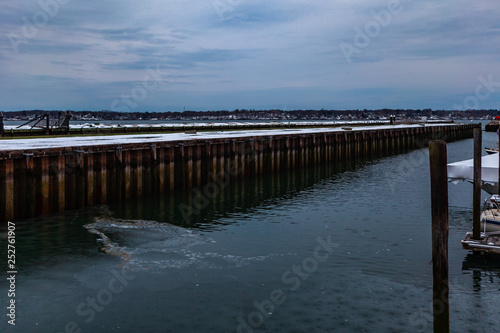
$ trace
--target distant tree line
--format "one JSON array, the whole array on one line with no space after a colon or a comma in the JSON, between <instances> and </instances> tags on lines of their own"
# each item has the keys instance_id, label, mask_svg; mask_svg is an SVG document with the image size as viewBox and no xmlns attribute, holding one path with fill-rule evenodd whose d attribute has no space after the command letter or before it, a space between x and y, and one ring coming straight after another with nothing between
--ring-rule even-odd
<instances>
[{"instance_id":1,"label":"distant tree line","mask_svg":"<svg viewBox=\"0 0 500 333\"><path fill-rule=\"evenodd\" d=\"M371 110L364 109L340 110L286 110L272 109L270 110L238 109L231 111L226 110L210 111L191 111L175 112L171 111L163 112L118 112L106 110L99 111L43 110L3 111L6 118L17 118L22 119L33 118L38 115L49 114L51 118L56 118L60 117L67 111L71 112L75 119L87 119L96 118L104 120L149 120L153 119L166 120L184 120L188 119L211 120L223 120L236 119L240 120L265 119L313 120L330 119L354 119L365 120L372 119L387 118L392 115L403 118L410 119L414 119L424 117L433 118L487 118L496 116L500 116L500 111L495 109L484 110L467 110L463 111L453 110L409 109L386 109Z\"/></svg>"}]
</instances>

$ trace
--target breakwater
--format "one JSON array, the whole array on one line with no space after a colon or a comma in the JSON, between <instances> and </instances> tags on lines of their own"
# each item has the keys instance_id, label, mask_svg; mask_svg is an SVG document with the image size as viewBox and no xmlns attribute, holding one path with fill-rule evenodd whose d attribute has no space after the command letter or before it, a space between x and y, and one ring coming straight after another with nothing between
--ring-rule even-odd
<instances>
[{"instance_id":1,"label":"breakwater","mask_svg":"<svg viewBox=\"0 0 500 333\"><path fill-rule=\"evenodd\" d=\"M272 173L287 169L306 167L310 165L359 158L369 158L400 153L412 149L425 147L428 141L436 138L452 141L472 137L474 125L447 124L437 125L408 125L343 128L219 132L77 138L62 138L63 141L26 139L10 141L6 139L0 147L0 221L6 221L16 218L31 217L53 212L118 201L149 194L224 183L235 179L249 177L257 174Z\"/></svg>"},{"instance_id":2,"label":"breakwater","mask_svg":"<svg viewBox=\"0 0 500 333\"><path fill-rule=\"evenodd\" d=\"M195 122L191 123L173 122L169 122L126 124L113 124L98 122L92 122L76 124L71 124L68 128L63 127L59 128L49 127L49 129L37 127L23 126L4 125L1 120L1 113L0 116L0 134L4 137L8 138L21 137L42 137L48 135L56 136L79 135L138 134L147 133L181 133L187 131L212 131L216 130L220 131L245 130L280 129L315 128L321 128L347 126L354 127L397 124L415 124L421 122L416 120L403 120L405 121L387 120L351 121L310 121L292 121L286 122L270 121L220 122ZM452 121L438 120L430 120L425 122L429 124L446 123L452 123ZM44 125L43 121L40 126Z\"/></svg>"}]
</instances>

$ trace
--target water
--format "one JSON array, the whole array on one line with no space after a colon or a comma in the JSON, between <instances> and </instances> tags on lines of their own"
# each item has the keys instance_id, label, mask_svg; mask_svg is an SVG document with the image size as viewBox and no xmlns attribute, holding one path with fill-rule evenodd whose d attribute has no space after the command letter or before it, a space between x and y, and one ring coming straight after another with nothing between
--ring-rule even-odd
<instances>
[{"instance_id":1,"label":"water","mask_svg":"<svg viewBox=\"0 0 500 333\"><path fill-rule=\"evenodd\" d=\"M209 196L198 212L185 219L179 211L179 205L197 203L199 192L173 193L16 222L16 241L18 271L16 288L17 314L15 329L6 324L6 280L1 281L2 332L188 332L432 332L432 283L429 173L427 151L422 149L405 154L368 161L358 161L287 172L233 183ZM460 241L471 228L472 212L472 185L467 183L449 184L450 233L449 248L451 332L496 331L500 321L498 317L500 286L498 257L476 257L461 248ZM472 157L472 139L448 144L448 160L452 162ZM495 133L483 133L484 147L495 140ZM1 257L6 258L5 238L1 238Z\"/></svg>"}]
</instances>

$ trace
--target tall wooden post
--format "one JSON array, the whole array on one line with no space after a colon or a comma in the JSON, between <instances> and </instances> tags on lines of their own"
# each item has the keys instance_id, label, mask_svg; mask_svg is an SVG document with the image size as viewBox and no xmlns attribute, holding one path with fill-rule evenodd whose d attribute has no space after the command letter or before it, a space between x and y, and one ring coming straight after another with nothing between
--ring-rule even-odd
<instances>
[{"instance_id":1,"label":"tall wooden post","mask_svg":"<svg viewBox=\"0 0 500 333\"><path fill-rule=\"evenodd\" d=\"M43 156L38 158L37 173L37 194L38 198L37 203L37 213L42 215L50 212L50 195L49 191L50 187L49 180L49 157Z\"/></svg>"},{"instance_id":2,"label":"tall wooden post","mask_svg":"<svg viewBox=\"0 0 500 333\"><path fill-rule=\"evenodd\" d=\"M164 147L160 147L157 152L158 156L157 157L157 174L158 172L157 181L158 182L157 189L157 193L164 193L165 191L165 175L166 171L165 162L165 149ZM159 201L162 202L162 200Z\"/></svg>"},{"instance_id":3,"label":"tall wooden post","mask_svg":"<svg viewBox=\"0 0 500 333\"><path fill-rule=\"evenodd\" d=\"M123 162L122 166L124 178L123 182L124 182L123 198L126 199L130 199L131 195L131 152L130 150L126 150L122 152L123 156L122 158Z\"/></svg>"},{"instance_id":4,"label":"tall wooden post","mask_svg":"<svg viewBox=\"0 0 500 333\"><path fill-rule=\"evenodd\" d=\"M190 145L189 146L185 146L185 159L187 166L187 187L192 189L193 185L193 147L194 146Z\"/></svg>"},{"instance_id":5,"label":"tall wooden post","mask_svg":"<svg viewBox=\"0 0 500 333\"><path fill-rule=\"evenodd\" d=\"M202 146L198 144L198 145L195 146L195 161L196 179L196 187L200 187L202 183Z\"/></svg>"},{"instance_id":6,"label":"tall wooden post","mask_svg":"<svg viewBox=\"0 0 500 333\"><path fill-rule=\"evenodd\" d=\"M65 182L66 176L65 178L66 168L66 158L64 155L60 154L57 158L56 176L57 178L57 189L58 207L58 211L64 211L66 207L66 203L65 202L66 198L65 193L66 188L65 186Z\"/></svg>"},{"instance_id":7,"label":"tall wooden post","mask_svg":"<svg viewBox=\"0 0 500 333\"><path fill-rule=\"evenodd\" d=\"M76 155L76 159L75 176L76 182L74 187L75 201L75 208L81 208L85 206L86 199L85 190L86 179L85 166L85 150L75 150Z\"/></svg>"},{"instance_id":8,"label":"tall wooden post","mask_svg":"<svg viewBox=\"0 0 500 333\"><path fill-rule=\"evenodd\" d=\"M100 155L99 165L100 169L99 175L100 197L100 203L103 204L107 202L108 201L107 194L107 186L108 188L107 181L107 153L105 152L101 152Z\"/></svg>"},{"instance_id":9,"label":"tall wooden post","mask_svg":"<svg viewBox=\"0 0 500 333\"><path fill-rule=\"evenodd\" d=\"M434 333L449 333L449 311L448 268L448 192L447 169L447 157L446 144L443 140L429 142L429 152L431 179L432 235L433 288L433 301Z\"/></svg>"},{"instance_id":10,"label":"tall wooden post","mask_svg":"<svg viewBox=\"0 0 500 333\"><path fill-rule=\"evenodd\" d=\"M134 196L141 197L143 193L143 149L139 149L135 151L134 152L136 159L135 171L134 174L136 178L135 183L135 187L136 193L134 193Z\"/></svg>"},{"instance_id":11,"label":"tall wooden post","mask_svg":"<svg viewBox=\"0 0 500 333\"><path fill-rule=\"evenodd\" d=\"M176 147L170 146L167 151L168 159L167 173L169 182L169 191L173 191L175 187L175 178L174 180L176 166L175 168L175 148Z\"/></svg>"},{"instance_id":12,"label":"tall wooden post","mask_svg":"<svg viewBox=\"0 0 500 333\"><path fill-rule=\"evenodd\" d=\"M0 171L4 175L0 175L0 179L4 178L3 179L4 184L4 188L0 188L0 197L2 197L2 203L0 203L0 207L3 208L0 218L10 222L15 217L14 200L14 189L15 191L14 182L14 161L11 159L7 159L0 162ZM0 181L0 186L2 183ZM1 195L4 194L4 197Z\"/></svg>"},{"instance_id":13,"label":"tall wooden post","mask_svg":"<svg viewBox=\"0 0 500 333\"><path fill-rule=\"evenodd\" d=\"M94 190L95 192L94 186L95 182L94 163L94 153L90 151L85 156L86 179L86 192L87 196L86 200L87 206L89 206L93 205L94 201Z\"/></svg>"},{"instance_id":14,"label":"tall wooden post","mask_svg":"<svg viewBox=\"0 0 500 333\"><path fill-rule=\"evenodd\" d=\"M480 188L481 180L481 156L482 136L482 132L480 127L476 127L474 130L474 173L473 200L473 239L478 240L481 238L480 231L480 213L481 186Z\"/></svg>"}]
</instances>

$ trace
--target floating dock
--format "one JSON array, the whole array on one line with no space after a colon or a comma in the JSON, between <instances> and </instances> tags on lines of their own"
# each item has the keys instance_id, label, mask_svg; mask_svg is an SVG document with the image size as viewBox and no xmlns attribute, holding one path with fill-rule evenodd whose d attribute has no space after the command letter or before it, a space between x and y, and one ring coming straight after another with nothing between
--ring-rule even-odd
<instances>
[{"instance_id":1,"label":"floating dock","mask_svg":"<svg viewBox=\"0 0 500 333\"><path fill-rule=\"evenodd\" d=\"M472 232L468 232L464 240L462 240L462 248L469 250L485 252L489 253L500 254L500 233L490 234L482 234L480 240L473 240Z\"/></svg>"},{"instance_id":2,"label":"floating dock","mask_svg":"<svg viewBox=\"0 0 500 333\"><path fill-rule=\"evenodd\" d=\"M316 164L333 162L359 158L370 158L401 153L412 149L424 148L431 139L441 139L449 142L472 137L475 124L427 124L423 125L401 125L325 128L302 128L298 129L221 131L197 133L193 131L184 133L98 136L0 140L0 221L37 216L53 212L118 201L149 194L202 186L208 183L248 177Z\"/></svg>"}]
</instances>

